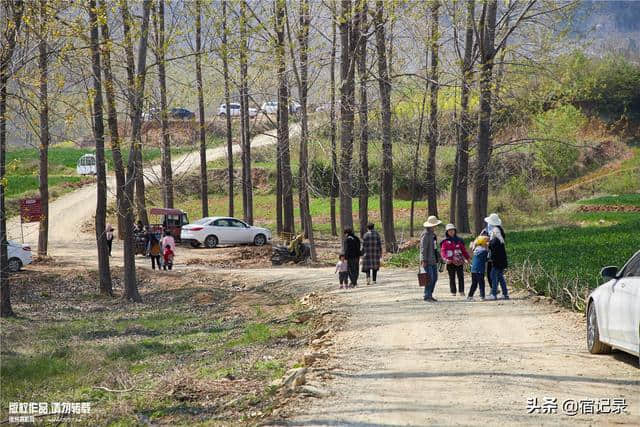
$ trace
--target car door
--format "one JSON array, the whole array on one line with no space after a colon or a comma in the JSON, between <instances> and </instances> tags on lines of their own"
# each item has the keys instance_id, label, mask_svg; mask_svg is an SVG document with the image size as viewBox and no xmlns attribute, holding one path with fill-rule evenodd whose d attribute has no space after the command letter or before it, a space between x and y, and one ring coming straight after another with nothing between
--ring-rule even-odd
<instances>
[{"instance_id":1,"label":"car door","mask_svg":"<svg viewBox=\"0 0 640 427\"><path fill-rule=\"evenodd\" d=\"M607 313L609 321L608 324L608 332L612 344L636 351L638 347L638 326L640 322L640 251L626 264L615 282L612 286Z\"/></svg>"},{"instance_id":2,"label":"car door","mask_svg":"<svg viewBox=\"0 0 640 427\"><path fill-rule=\"evenodd\" d=\"M236 219L230 219L229 221L231 226L234 230L236 238L236 243L250 243L253 239L250 228L243 222Z\"/></svg>"},{"instance_id":3,"label":"car door","mask_svg":"<svg viewBox=\"0 0 640 427\"><path fill-rule=\"evenodd\" d=\"M211 229L208 234L212 234L216 236L220 244L225 244L230 242L230 238L229 231L230 228L227 219L218 219L210 222Z\"/></svg>"}]
</instances>

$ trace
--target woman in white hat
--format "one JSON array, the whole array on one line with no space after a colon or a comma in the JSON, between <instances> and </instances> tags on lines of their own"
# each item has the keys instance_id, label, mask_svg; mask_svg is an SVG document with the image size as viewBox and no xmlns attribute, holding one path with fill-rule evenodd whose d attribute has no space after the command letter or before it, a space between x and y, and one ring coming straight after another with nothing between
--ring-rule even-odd
<instances>
[{"instance_id":1,"label":"woman in white hat","mask_svg":"<svg viewBox=\"0 0 640 427\"><path fill-rule=\"evenodd\" d=\"M434 228L442 222L435 216L430 216L423 225L425 229L420 238L420 259L421 265L429 275L430 280L424 291L424 301L433 302L438 301L433 296L433 294L438 275L438 270L437 266L439 254L437 248L438 248L436 234L435 236Z\"/></svg>"},{"instance_id":2,"label":"woman in white hat","mask_svg":"<svg viewBox=\"0 0 640 427\"><path fill-rule=\"evenodd\" d=\"M485 228L481 231L480 235L486 236L491 239L491 233L494 228L498 227L504 239L505 233L502 227L502 221L497 213L492 213L484 219L485 223L487 224ZM491 286L492 281L491 270L492 272L493 264L490 258L487 262L487 269L486 273L487 281Z\"/></svg>"}]
</instances>

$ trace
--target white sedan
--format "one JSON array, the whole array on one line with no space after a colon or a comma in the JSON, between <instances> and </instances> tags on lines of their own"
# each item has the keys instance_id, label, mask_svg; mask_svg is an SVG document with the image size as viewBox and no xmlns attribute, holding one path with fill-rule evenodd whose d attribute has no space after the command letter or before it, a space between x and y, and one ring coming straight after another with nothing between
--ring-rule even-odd
<instances>
[{"instance_id":1,"label":"white sedan","mask_svg":"<svg viewBox=\"0 0 640 427\"><path fill-rule=\"evenodd\" d=\"M595 289L590 295L587 302L587 342L589 351L593 354L610 352L613 347L640 357L640 250L619 271L617 267L606 267L600 272L607 282Z\"/></svg>"},{"instance_id":2,"label":"white sedan","mask_svg":"<svg viewBox=\"0 0 640 427\"><path fill-rule=\"evenodd\" d=\"M20 270L24 265L29 265L32 261L32 255L31 248L27 245L21 244L14 241L8 241L8 268L10 272L16 272Z\"/></svg>"},{"instance_id":3,"label":"white sedan","mask_svg":"<svg viewBox=\"0 0 640 427\"><path fill-rule=\"evenodd\" d=\"M257 246L261 246L271 241L272 235L269 229L249 225L242 221L231 217L206 217L188 225L184 225L181 230L181 241L190 243L194 248L202 244L208 248L214 248L220 244L228 245L237 244L253 244Z\"/></svg>"},{"instance_id":4,"label":"white sedan","mask_svg":"<svg viewBox=\"0 0 640 427\"><path fill-rule=\"evenodd\" d=\"M227 105L223 103L219 107L218 114L220 117L224 117L228 114L231 116L241 116L241 105L238 103L230 103L227 110ZM249 107L248 112L249 117L253 117L257 116L258 112L257 108Z\"/></svg>"}]
</instances>

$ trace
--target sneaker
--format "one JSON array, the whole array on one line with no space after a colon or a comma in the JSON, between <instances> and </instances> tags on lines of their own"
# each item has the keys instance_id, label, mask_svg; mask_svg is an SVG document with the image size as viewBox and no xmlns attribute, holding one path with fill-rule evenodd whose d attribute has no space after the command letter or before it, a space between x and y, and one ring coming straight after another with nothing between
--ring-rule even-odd
<instances>
[{"instance_id":1,"label":"sneaker","mask_svg":"<svg viewBox=\"0 0 640 427\"><path fill-rule=\"evenodd\" d=\"M474 300L473 297L469 296L466 298L466 301L470 301L470 302Z\"/></svg>"},{"instance_id":2,"label":"sneaker","mask_svg":"<svg viewBox=\"0 0 640 427\"><path fill-rule=\"evenodd\" d=\"M342 285L340 285L339 289L344 289L344 286Z\"/></svg>"},{"instance_id":3,"label":"sneaker","mask_svg":"<svg viewBox=\"0 0 640 427\"><path fill-rule=\"evenodd\" d=\"M506 296L503 296L503 300L509 300L510 299L508 295L504 295Z\"/></svg>"},{"instance_id":4,"label":"sneaker","mask_svg":"<svg viewBox=\"0 0 640 427\"><path fill-rule=\"evenodd\" d=\"M375 285L378 283L375 281L372 282L374 286Z\"/></svg>"},{"instance_id":5,"label":"sneaker","mask_svg":"<svg viewBox=\"0 0 640 427\"><path fill-rule=\"evenodd\" d=\"M429 299L433 302L437 302L438 300L433 297L432 297Z\"/></svg>"},{"instance_id":6,"label":"sneaker","mask_svg":"<svg viewBox=\"0 0 640 427\"><path fill-rule=\"evenodd\" d=\"M489 295L485 298L488 300L493 300L493 301L497 300L497 297L494 295Z\"/></svg>"},{"instance_id":7,"label":"sneaker","mask_svg":"<svg viewBox=\"0 0 640 427\"><path fill-rule=\"evenodd\" d=\"M480 297L481 301L485 301L486 300L485 297L481 297L481 299Z\"/></svg>"},{"instance_id":8,"label":"sneaker","mask_svg":"<svg viewBox=\"0 0 640 427\"><path fill-rule=\"evenodd\" d=\"M458 295L461 296L465 296L464 292L459 292Z\"/></svg>"}]
</instances>

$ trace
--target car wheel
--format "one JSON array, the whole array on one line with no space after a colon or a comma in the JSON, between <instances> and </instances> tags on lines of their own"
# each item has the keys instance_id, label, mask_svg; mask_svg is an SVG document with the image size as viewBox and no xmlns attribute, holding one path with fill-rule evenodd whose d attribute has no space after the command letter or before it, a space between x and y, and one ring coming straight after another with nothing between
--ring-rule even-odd
<instances>
[{"instance_id":1,"label":"car wheel","mask_svg":"<svg viewBox=\"0 0 640 427\"><path fill-rule=\"evenodd\" d=\"M259 234L255 236L254 241L254 245L257 246L263 246L265 243L266 245L266 239L265 235L261 234Z\"/></svg>"},{"instance_id":2,"label":"car wheel","mask_svg":"<svg viewBox=\"0 0 640 427\"><path fill-rule=\"evenodd\" d=\"M14 273L19 271L22 267L22 263L20 259L13 257L15 258L10 258L8 261L8 267L9 271Z\"/></svg>"},{"instance_id":3,"label":"car wheel","mask_svg":"<svg viewBox=\"0 0 640 427\"><path fill-rule=\"evenodd\" d=\"M587 318L587 343L589 352L593 354L601 354L608 353L612 350L610 346L601 342L599 338L599 334L595 304L593 301L589 306Z\"/></svg>"},{"instance_id":4,"label":"car wheel","mask_svg":"<svg viewBox=\"0 0 640 427\"><path fill-rule=\"evenodd\" d=\"M198 241L194 240L193 239L190 243L191 247L193 248L197 248L201 245L200 244Z\"/></svg>"},{"instance_id":5,"label":"car wheel","mask_svg":"<svg viewBox=\"0 0 640 427\"><path fill-rule=\"evenodd\" d=\"M210 248L215 248L218 244L218 239L216 236L212 235L208 236L207 236L204 242L205 247Z\"/></svg>"}]
</instances>

